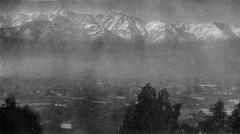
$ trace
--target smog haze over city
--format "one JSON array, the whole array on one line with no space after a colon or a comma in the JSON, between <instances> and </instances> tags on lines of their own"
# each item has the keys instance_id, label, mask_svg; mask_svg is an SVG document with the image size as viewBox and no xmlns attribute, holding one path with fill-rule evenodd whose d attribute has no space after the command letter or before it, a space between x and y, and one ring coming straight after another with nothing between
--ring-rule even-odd
<instances>
[{"instance_id":1,"label":"smog haze over city","mask_svg":"<svg viewBox=\"0 0 240 134\"><path fill-rule=\"evenodd\" d=\"M36 134L139 134L178 133L239 133L240 109L239 99L240 91L240 1L236 0L0 0L0 104L0 133L13 134ZM22 112L22 116L16 116ZM218 121L215 117L219 117Z\"/></svg>"}]
</instances>

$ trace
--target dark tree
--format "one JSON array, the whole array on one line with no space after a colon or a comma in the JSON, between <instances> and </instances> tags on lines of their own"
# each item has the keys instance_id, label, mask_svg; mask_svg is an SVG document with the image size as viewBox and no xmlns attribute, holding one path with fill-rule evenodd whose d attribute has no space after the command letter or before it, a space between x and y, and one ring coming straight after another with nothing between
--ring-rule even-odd
<instances>
[{"instance_id":1,"label":"dark tree","mask_svg":"<svg viewBox=\"0 0 240 134\"><path fill-rule=\"evenodd\" d=\"M40 116L27 106L22 107L16 106L16 101L14 96L9 94L5 101L6 103L7 104L1 107L0 108L0 133L3 134L41 134L42 130L42 128L40 124Z\"/></svg>"},{"instance_id":2,"label":"dark tree","mask_svg":"<svg viewBox=\"0 0 240 134\"><path fill-rule=\"evenodd\" d=\"M232 132L236 133L240 133L240 103L238 104L237 104L233 112L232 113L232 114L229 118L230 122L229 120L230 124L229 122L230 125L229 125L232 131Z\"/></svg>"},{"instance_id":3,"label":"dark tree","mask_svg":"<svg viewBox=\"0 0 240 134\"><path fill-rule=\"evenodd\" d=\"M218 133L222 133L227 129L226 126L227 116L225 111L224 110L224 104L222 100L217 100L219 101L210 108L210 112L212 113L212 116L210 116L204 121L199 123L200 130L203 132L209 132Z\"/></svg>"},{"instance_id":4,"label":"dark tree","mask_svg":"<svg viewBox=\"0 0 240 134\"><path fill-rule=\"evenodd\" d=\"M128 108L124 118L122 128L121 126L120 132L125 134L129 133L134 134L149 134L159 132L172 132L176 130L178 126L177 119L178 121L179 113L181 106L180 104L174 105L171 104L169 100L169 93L164 89L157 93L155 88L154 88L149 84L148 84L142 88L141 93L138 94L138 98L136 102L131 104Z\"/></svg>"},{"instance_id":5,"label":"dark tree","mask_svg":"<svg viewBox=\"0 0 240 134\"><path fill-rule=\"evenodd\" d=\"M213 114L212 119L213 117L213 124L215 129L214 130L219 133L219 132L223 132L224 128L224 124L226 119L226 114L224 110L224 104L222 100L217 100L219 101L210 108L210 112L214 113Z\"/></svg>"}]
</instances>

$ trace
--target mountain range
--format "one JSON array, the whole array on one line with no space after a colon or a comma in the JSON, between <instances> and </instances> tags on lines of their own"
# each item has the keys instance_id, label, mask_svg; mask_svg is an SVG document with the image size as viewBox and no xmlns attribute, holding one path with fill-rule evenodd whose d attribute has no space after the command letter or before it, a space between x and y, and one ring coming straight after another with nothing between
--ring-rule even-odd
<instances>
[{"instance_id":1,"label":"mountain range","mask_svg":"<svg viewBox=\"0 0 240 134\"><path fill-rule=\"evenodd\" d=\"M0 17L0 39L11 38L16 38L26 40L39 40L52 39L75 40L95 40L101 38L108 38L132 42L139 40L147 42L149 44L159 44L170 41L179 42L206 41L224 41L226 40L240 38L240 28L224 23L212 22L214 23L183 23L175 24L167 22L161 20L149 21L145 21L133 16L125 15L121 13L113 13L105 15L99 15L81 14L66 10L57 10L55 11L38 12L34 13L11 15L5 15Z\"/></svg>"}]
</instances>

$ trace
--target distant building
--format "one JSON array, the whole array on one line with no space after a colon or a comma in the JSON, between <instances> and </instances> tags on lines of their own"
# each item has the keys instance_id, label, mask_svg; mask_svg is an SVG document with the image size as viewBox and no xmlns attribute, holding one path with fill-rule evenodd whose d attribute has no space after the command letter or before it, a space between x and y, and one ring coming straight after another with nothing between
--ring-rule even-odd
<instances>
[{"instance_id":1,"label":"distant building","mask_svg":"<svg viewBox=\"0 0 240 134\"><path fill-rule=\"evenodd\" d=\"M234 105L239 104L239 99L229 99L230 104L231 103L232 103L236 104Z\"/></svg>"},{"instance_id":2,"label":"distant building","mask_svg":"<svg viewBox=\"0 0 240 134\"><path fill-rule=\"evenodd\" d=\"M63 129L72 129L72 123L63 122L65 123L61 123L60 127Z\"/></svg>"},{"instance_id":3,"label":"distant building","mask_svg":"<svg viewBox=\"0 0 240 134\"><path fill-rule=\"evenodd\" d=\"M63 134L74 134L74 129L73 128L72 121L66 121L60 124L60 128L63 130L61 131L65 133Z\"/></svg>"},{"instance_id":4,"label":"distant building","mask_svg":"<svg viewBox=\"0 0 240 134\"><path fill-rule=\"evenodd\" d=\"M200 87L203 88L215 88L220 87L218 85L206 84L201 84Z\"/></svg>"},{"instance_id":5,"label":"distant building","mask_svg":"<svg viewBox=\"0 0 240 134\"><path fill-rule=\"evenodd\" d=\"M211 111L210 113L209 109L200 109L200 111L207 115L211 115Z\"/></svg>"},{"instance_id":6,"label":"distant building","mask_svg":"<svg viewBox=\"0 0 240 134\"><path fill-rule=\"evenodd\" d=\"M228 111L225 111L227 115L231 115L232 113L232 111L230 110L226 110Z\"/></svg>"},{"instance_id":7,"label":"distant building","mask_svg":"<svg viewBox=\"0 0 240 134\"><path fill-rule=\"evenodd\" d=\"M43 103L21 103L17 105L20 106L27 106L25 105L32 107L45 107L50 106L53 104L51 103L45 103L41 102Z\"/></svg>"},{"instance_id":8,"label":"distant building","mask_svg":"<svg viewBox=\"0 0 240 134\"><path fill-rule=\"evenodd\" d=\"M195 96L196 97L191 97L194 99L200 101L204 101L205 99L205 97L201 97Z\"/></svg>"},{"instance_id":9,"label":"distant building","mask_svg":"<svg viewBox=\"0 0 240 134\"><path fill-rule=\"evenodd\" d=\"M57 103L55 104L54 105L54 106L59 107L66 107L68 105L64 104Z\"/></svg>"},{"instance_id":10,"label":"distant building","mask_svg":"<svg viewBox=\"0 0 240 134\"><path fill-rule=\"evenodd\" d=\"M231 90L237 90L237 88L235 87L231 87Z\"/></svg>"},{"instance_id":11,"label":"distant building","mask_svg":"<svg viewBox=\"0 0 240 134\"><path fill-rule=\"evenodd\" d=\"M216 91L218 92L214 92L214 94L223 95L232 95L232 92L228 91Z\"/></svg>"},{"instance_id":12,"label":"distant building","mask_svg":"<svg viewBox=\"0 0 240 134\"><path fill-rule=\"evenodd\" d=\"M126 97L124 96L117 96L114 98L119 99L126 99Z\"/></svg>"},{"instance_id":13,"label":"distant building","mask_svg":"<svg viewBox=\"0 0 240 134\"><path fill-rule=\"evenodd\" d=\"M213 93L214 92L222 89L221 86L212 84L201 84L199 85L202 92L203 91L205 93L210 94L208 93Z\"/></svg>"}]
</instances>

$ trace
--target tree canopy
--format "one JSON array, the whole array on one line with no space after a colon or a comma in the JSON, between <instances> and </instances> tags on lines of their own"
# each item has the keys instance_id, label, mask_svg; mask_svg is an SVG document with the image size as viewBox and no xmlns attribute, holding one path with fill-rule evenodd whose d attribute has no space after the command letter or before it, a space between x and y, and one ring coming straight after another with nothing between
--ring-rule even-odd
<instances>
[{"instance_id":1,"label":"tree canopy","mask_svg":"<svg viewBox=\"0 0 240 134\"><path fill-rule=\"evenodd\" d=\"M176 104L174 105L170 103L169 98L169 94L166 89L163 89L159 92L155 91L157 90L149 84L147 84L143 87L142 87L141 91L138 95L137 101L130 104L125 115L123 122L123 124L120 130L120 133L143 134L149 134L163 131L172 132L176 131L178 126L178 122L177 121L180 114L180 112L181 104Z\"/></svg>"},{"instance_id":2,"label":"tree canopy","mask_svg":"<svg viewBox=\"0 0 240 134\"><path fill-rule=\"evenodd\" d=\"M16 106L16 100L14 96L9 94L5 101L7 103L1 107L0 108L0 133L3 134L41 134L42 132L42 128L40 124L40 116L27 106L22 107Z\"/></svg>"},{"instance_id":3,"label":"tree canopy","mask_svg":"<svg viewBox=\"0 0 240 134\"><path fill-rule=\"evenodd\" d=\"M230 127L229 129L228 117L225 111L224 110L224 105L223 101L219 99L215 104L211 106L210 110L209 110L212 114L213 115L209 116L208 117L205 121L199 122L199 126L198 126L201 132L206 133L223 133L229 131Z\"/></svg>"}]
</instances>

